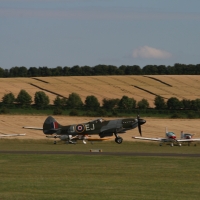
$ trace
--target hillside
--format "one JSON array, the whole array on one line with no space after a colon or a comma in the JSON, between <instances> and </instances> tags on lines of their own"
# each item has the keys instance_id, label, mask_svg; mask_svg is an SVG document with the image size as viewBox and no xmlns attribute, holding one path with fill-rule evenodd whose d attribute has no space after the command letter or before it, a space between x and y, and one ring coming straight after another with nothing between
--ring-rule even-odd
<instances>
[{"instance_id":1,"label":"hillside","mask_svg":"<svg viewBox=\"0 0 200 200\"><path fill-rule=\"evenodd\" d=\"M86 97L89 95L93 95L97 97L101 104L103 98L117 98L121 99L123 95L134 98L137 102L143 98L147 99L151 107L154 107L154 99L157 94L165 98L166 100L171 97L176 97L179 99L185 98L190 100L200 98L200 76L196 75L156 75L134 76L136 75L124 76L121 75L117 76L76 76L54 77L21 78L0 78L0 99L7 93L12 92L16 97L21 89L25 89L32 97L34 99L35 92L43 90L50 97L51 104L58 94L60 97L66 97L73 92L78 93L84 102Z\"/></svg>"}]
</instances>

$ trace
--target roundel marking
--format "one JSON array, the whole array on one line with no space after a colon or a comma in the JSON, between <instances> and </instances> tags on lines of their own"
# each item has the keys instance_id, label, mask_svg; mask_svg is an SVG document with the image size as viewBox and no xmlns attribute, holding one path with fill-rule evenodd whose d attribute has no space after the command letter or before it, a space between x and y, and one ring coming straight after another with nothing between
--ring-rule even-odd
<instances>
[{"instance_id":1,"label":"roundel marking","mask_svg":"<svg viewBox=\"0 0 200 200\"><path fill-rule=\"evenodd\" d=\"M81 133L85 130L85 126L83 124L79 124L75 126L77 127L75 129L77 133Z\"/></svg>"}]
</instances>

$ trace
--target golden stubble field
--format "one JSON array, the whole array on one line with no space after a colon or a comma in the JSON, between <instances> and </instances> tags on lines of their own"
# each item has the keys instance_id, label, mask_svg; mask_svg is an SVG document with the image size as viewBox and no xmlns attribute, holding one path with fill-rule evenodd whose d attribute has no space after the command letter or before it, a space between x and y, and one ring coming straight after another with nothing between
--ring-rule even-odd
<instances>
[{"instance_id":1,"label":"golden stubble field","mask_svg":"<svg viewBox=\"0 0 200 200\"><path fill-rule=\"evenodd\" d=\"M165 127L168 127L168 131L174 131L178 138L180 137L180 131L182 130L185 132L195 133L195 138L200 138L200 126L199 119L167 119L149 118L145 118L147 122L142 127L143 136L148 137L165 137ZM42 131L25 129L21 128L24 126L42 127L43 123L47 116L33 115L0 115L0 133L26 133L26 136L18 137L16 138L21 139L46 139ZM87 122L96 118L86 117L79 117L57 116L52 116L62 125L67 125L80 123ZM125 141L133 141L132 136L139 136L137 128L132 130L131 130L126 133L121 135ZM106 120L116 119L118 118L103 118ZM8 138L13 138L12 136Z\"/></svg>"},{"instance_id":2,"label":"golden stubble field","mask_svg":"<svg viewBox=\"0 0 200 200\"><path fill-rule=\"evenodd\" d=\"M43 91L49 96L51 105L58 94L59 95L68 98L69 94L74 92L80 95L83 102L85 102L86 97L90 95L96 96L101 105L103 99L106 98L110 99L115 98L121 99L123 95L133 98L137 101L139 101L143 98L147 99L150 105L150 107L154 107L154 100L156 95L159 95L165 98L165 100L171 97L176 97L180 100L185 98L191 100L195 99L200 98L200 75L150 75L140 76L130 75L125 76L119 75L119 76L113 75L115 76L76 76L54 77L18 78L0 78L0 100L6 94L12 92L16 98L21 89L26 90L32 97L33 101L35 92L39 91Z\"/></svg>"}]
</instances>

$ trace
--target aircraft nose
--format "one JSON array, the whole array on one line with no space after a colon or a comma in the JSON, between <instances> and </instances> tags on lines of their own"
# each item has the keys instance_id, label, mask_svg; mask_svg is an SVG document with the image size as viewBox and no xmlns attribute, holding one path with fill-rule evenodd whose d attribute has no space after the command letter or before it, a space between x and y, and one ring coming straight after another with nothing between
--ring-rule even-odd
<instances>
[{"instance_id":1,"label":"aircraft nose","mask_svg":"<svg viewBox=\"0 0 200 200\"><path fill-rule=\"evenodd\" d=\"M139 119L140 126L141 125L142 125L146 123L146 120L142 119Z\"/></svg>"}]
</instances>

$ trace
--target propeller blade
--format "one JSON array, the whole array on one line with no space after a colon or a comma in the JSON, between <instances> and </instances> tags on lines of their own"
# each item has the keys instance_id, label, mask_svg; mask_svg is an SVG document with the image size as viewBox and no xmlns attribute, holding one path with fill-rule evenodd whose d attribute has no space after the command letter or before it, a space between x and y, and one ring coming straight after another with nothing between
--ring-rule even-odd
<instances>
[{"instance_id":1,"label":"propeller blade","mask_svg":"<svg viewBox=\"0 0 200 200\"><path fill-rule=\"evenodd\" d=\"M140 122L140 117L138 113L137 117L138 123L138 130L140 134L141 137L142 135Z\"/></svg>"},{"instance_id":2,"label":"propeller blade","mask_svg":"<svg viewBox=\"0 0 200 200\"><path fill-rule=\"evenodd\" d=\"M140 134L140 136L142 136L141 127L140 123L138 121L138 130Z\"/></svg>"},{"instance_id":3,"label":"propeller blade","mask_svg":"<svg viewBox=\"0 0 200 200\"><path fill-rule=\"evenodd\" d=\"M142 132L141 127L142 124L146 123L146 120L140 118L139 114L137 115L138 125L138 130L140 134L140 136L142 136Z\"/></svg>"}]
</instances>

